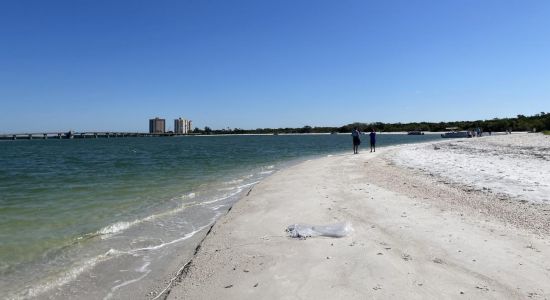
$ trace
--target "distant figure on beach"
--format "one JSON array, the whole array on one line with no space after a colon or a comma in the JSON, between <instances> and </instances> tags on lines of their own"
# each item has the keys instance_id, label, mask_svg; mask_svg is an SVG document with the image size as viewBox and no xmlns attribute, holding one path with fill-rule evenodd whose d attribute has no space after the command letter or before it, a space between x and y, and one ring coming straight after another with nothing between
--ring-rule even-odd
<instances>
[{"instance_id":1,"label":"distant figure on beach","mask_svg":"<svg viewBox=\"0 0 550 300\"><path fill-rule=\"evenodd\" d=\"M481 137L483 136L483 129L478 127L478 136Z\"/></svg>"},{"instance_id":2,"label":"distant figure on beach","mask_svg":"<svg viewBox=\"0 0 550 300\"><path fill-rule=\"evenodd\" d=\"M361 142L360 140L360 136L361 132L356 128L358 127L354 127L354 128L352 131L353 147L354 154L358 154L358 148Z\"/></svg>"},{"instance_id":3,"label":"distant figure on beach","mask_svg":"<svg viewBox=\"0 0 550 300\"><path fill-rule=\"evenodd\" d=\"M370 134L370 142L371 152L375 151L376 137L376 133L374 129L375 128L372 128Z\"/></svg>"}]
</instances>

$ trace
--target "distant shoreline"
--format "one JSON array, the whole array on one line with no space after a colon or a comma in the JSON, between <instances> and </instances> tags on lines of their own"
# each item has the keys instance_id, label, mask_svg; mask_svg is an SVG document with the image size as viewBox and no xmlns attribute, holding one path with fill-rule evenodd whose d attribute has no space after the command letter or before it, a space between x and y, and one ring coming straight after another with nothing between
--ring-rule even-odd
<instances>
[{"instance_id":1,"label":"distant shoreline","mask_svg":"<svg viewBox=\"0 0 550 300\"><path fill-rule=\"evenodd\" d=\"M289 136L312 135L347 135L351 133L332 132L312 133L226 133L218 134L220 133L205 134L201 133L181 134L166 133L162 134L138 133L126 133L122 134L120 133L116 134L114 133L108 136L104 135L98 135L97 137L91 134L84 135L84 136L77 132L71 137L50 135L44 138L41 133L27 134L0 134L0 141L29 140L45 140L88 139L124 138L132 138L136 137L147 138L172 137L200 137L223 136ZM408 132L398 131L392 132L376 131L377 134L391 135L408 134ZM440 134L448 131L422 131L423 134L431 135L432 134ZM491 132L495 135L506 134L505 132ZM515 131L514 134L519 133L528 133L525 131ZM368 134L370 132L361 132L364 134ZM30 134L32 137L28 138Z\"/></svg>"}]
</instances>

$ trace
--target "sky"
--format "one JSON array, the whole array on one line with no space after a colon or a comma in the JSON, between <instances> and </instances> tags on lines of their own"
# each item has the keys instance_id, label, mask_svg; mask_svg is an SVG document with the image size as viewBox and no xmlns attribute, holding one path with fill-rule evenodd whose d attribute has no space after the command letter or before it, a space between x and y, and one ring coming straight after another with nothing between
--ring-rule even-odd
<instances>
[{"instance_id":1,"label":"sky","mask_svg":"<svg viewBox=\"0 0 550 300\"><path fill-rule=\"evenodd\" d=\"M148 131L148 118L160 117L167 119L168 130L173 126L173 118L190 118L197 127L254 129L271 127L340 126L354 122L395 122L476 120L527 115L550 111L550 0L515 1L498 0L400 1L248 0L180 0L174 1L76 0L62 1L0 0L0 132L89 131L99 130Z\"/></svg>"}]
</instances>

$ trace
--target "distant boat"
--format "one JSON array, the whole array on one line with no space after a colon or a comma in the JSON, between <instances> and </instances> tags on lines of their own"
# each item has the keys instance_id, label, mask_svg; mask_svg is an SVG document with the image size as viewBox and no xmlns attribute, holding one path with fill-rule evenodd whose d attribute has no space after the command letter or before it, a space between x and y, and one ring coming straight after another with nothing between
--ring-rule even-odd
<instances>
[{"instance_id":1,"label":"distant boat","mask_svg":"<svg viewBox=\"0 0 550 300\"><path fill-rule=\"evenodd\" d=\"M470 132L466 131L451 131L453 132L449 132L442 134L441 135L442 138L471 138L472 136Z\"/></svg>"},{"instance_id":2,"label":"distant boat","mask_svg":"<svg viewBox=\"0 0 550 300\"><path fill-rule=\"evenodd\" d=\"M418 130L413 130L415 131L410 131L406 134L411 135L424 135L424 133L422 131Z\"/></svg>"},{"instance_id":3,"label":"distant boat","mask_svg":"<svg viewBox=\"0 0 550 300\"><path fill-rule=\"evenodd\" d=\"M329 134L336 134L338 133L334 131Z\"/></svg>"}]
</instances>

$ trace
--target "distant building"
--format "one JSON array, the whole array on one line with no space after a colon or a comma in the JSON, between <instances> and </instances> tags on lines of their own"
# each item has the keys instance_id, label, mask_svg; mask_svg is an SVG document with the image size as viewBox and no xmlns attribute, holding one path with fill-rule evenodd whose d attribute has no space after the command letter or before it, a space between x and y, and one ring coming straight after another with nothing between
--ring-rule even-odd
<instances>
[{"instance_id":1,"label":"distant building","mask_svg":"<svg viewBox=\"0 0 550 300\"><path fill-rule=\"evenodd\" d=\"M149 133L165 133L165 119L161 119L157 117L154 119L150 119L149 122Z\"/></svg>"},{"instance_id":2,"label":"distant building","mask_svg":"<svg viewBox=\"0 0 550 300\"><path fill-rule=\"evenodd\" d=\"M187 120L182 118L179 118L174 120L174 133L179 134L187 134L191 132L191 120Z\"/></svg>"},{"instance_id":3,"label":"distant building","mask_svg":"<svg viewBox=\"0 0 550 300\"><path fill-rule=\"evenodd\" d=\"M187 133L185 129L186 120L181 118L179 118L174 120L174 133L179 134L185 134Z\"/></svg>"}]
</instances>

